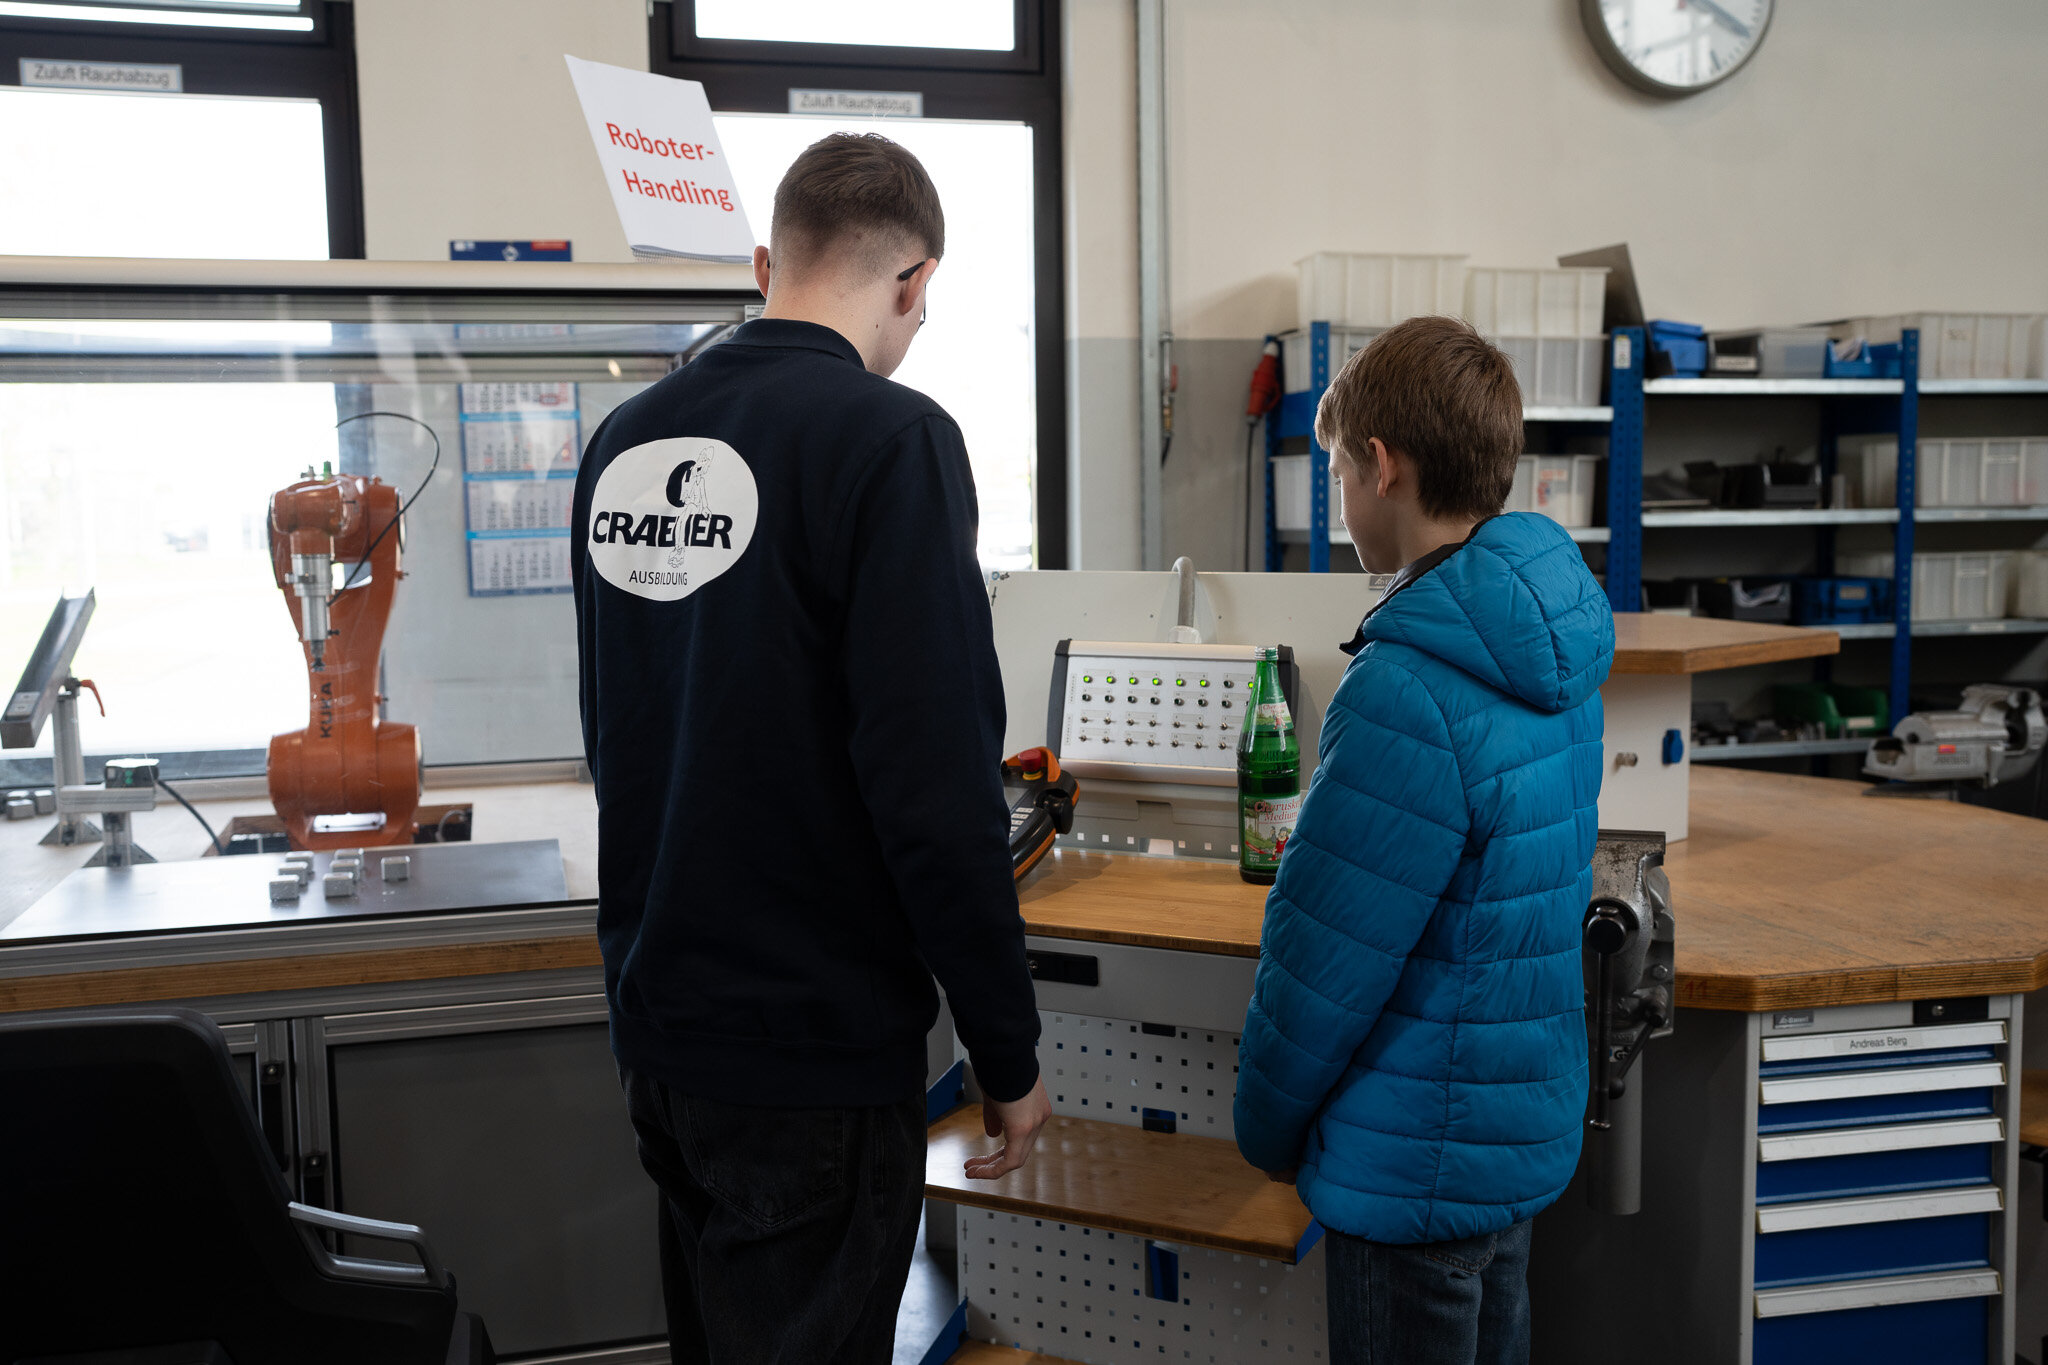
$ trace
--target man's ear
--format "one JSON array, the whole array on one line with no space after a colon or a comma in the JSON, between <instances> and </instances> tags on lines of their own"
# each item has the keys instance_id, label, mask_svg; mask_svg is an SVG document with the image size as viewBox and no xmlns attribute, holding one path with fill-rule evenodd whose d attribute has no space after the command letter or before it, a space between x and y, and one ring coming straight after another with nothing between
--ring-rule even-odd
<instances>
[{"instance_id":1,"label":"man's ear","mask_svg":"<svg viewBox=\"0 0 2048 1365\"><path fill-rule=\"evenodd\" d=\"M1387 498L1400 480L1401 472L1393 453L1379 437L1371 437L1368 441L1368 448L1371 454L1371 471L1375 484L1375 491L1380 498Z\"/></svg>"},{"instance_id":2,"label":"man's ear","mask_svg":"<svg viewBox=\"0 0 2048 1365\"><path fill-rule=\"evenodd\" d=\"M900 282L895 311L900 315L907 315L921 310L924 306L924 293L929 280L939 265L938 258L926 258L916 269L909 279Z\"/></svg>"},{"instance_id":3,"label":"man's ear","mask_svg":"<svg viewBox=\"0 0 2048 1365\"><path fill-rule=\"evenodd\" d=\"M768 295L770 284L770 259L768 247L757 245L753 254L753 273L757 287L764 298Z\"/></svg>"}]
</instances>

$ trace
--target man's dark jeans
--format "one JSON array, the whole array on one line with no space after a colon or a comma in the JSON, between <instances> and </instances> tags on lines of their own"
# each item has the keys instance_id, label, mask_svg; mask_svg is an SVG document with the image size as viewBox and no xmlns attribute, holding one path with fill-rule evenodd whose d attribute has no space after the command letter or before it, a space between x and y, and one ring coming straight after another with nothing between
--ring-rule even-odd
<instances>
[{"instance_id":1,"label":"man's dark jeans","mask_svg":"<svg viewBox=\"0 0 2048 1365\"><path fill-rule=\"evenodd\" d=\"M1526 1280L1532 1225L1526 1220L1500 1232L1462 1240L1414 1245L1389 1245L1333 1232L1327 1234L1326 1287L1332 1365L1527 1365L1530 1349L1529 1310Z\"/></svg>"},{"instance_id":2,"label":"man's dark jeans","mask_svg":"<svg viewBox=\"0 0 2048 1365\"><path fill-rule=\"evenodd\" d=\"M626 1070L621 1074L642 1164L660 1188L660 1247L672 1360L678 1365L884 1365L891 1359L896 1316L912 1257L924 1189L925 1099L872 1108L778 1109L715 1103L683 1095Z\"/></svg>"}]
</instances>

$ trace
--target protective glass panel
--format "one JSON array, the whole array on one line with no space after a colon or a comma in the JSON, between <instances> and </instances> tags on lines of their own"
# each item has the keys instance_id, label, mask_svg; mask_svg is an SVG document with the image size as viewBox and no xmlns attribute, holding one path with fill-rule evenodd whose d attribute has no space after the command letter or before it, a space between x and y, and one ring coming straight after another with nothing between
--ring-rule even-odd
<instances>
[{"instance_id":1,"label":"protective glass panel","mask_svg":"<svg viewBox=\"0 0 2048 1365\"><path fill-rule=\"evenodd\" d=\"M943 120L866 120L804 116L719 114L715 121L757 236L766 244L775 187L795 157L809 144L834 131L877 132L901 142L919 157L936 186L946 213L946 254L928 289L928 319L894 379L934 397L960 424L972 460L980 508L980 558L987 568L1031 568L1034 542L1032 485L1037 451L1035 371L1033 129L1023 124Z\"/></svg>"},{"instance_id":2,"label":"protective glass panel","mask_svg":"<svg viewBox=\"0 0 2048 1365\"><path fill-rule=\"evenodd\" d=\"M991 51L1014 50L1015 0L870 0L866 3L848 3L844 0L696 0L695 33L700 38Z\"/></svg>"},{"instance_id":3,"label":"protective glass panel","mask_svg":"<svg viewBox=\"0 0 2048 1365\"><path fill-rule=\"evenodd\" d=\"M738 305L680 302L672 297L573 300L265 297L271 317L249 318L233 294L195 298L183 316L121 317L122 307L160 308L151 299L97 293L72 300L0 296L0 688L17 679L58 597L96 590L97 605L72 670L99 685L106 716L86 697L80 729L87 756L216 754L206 762L167 759L166 771L260 772L269 737L308 725L308 665L271 562L268 500L311 468L376 477L417 501L403 518L403 573L383 642L381 684L387 718L417 725L429 764L572 757L580 753L572 608L567 593L568 498L583 447L608 412L738 320ZM47 725L33 749L0 751L0 785L46 782L51 741ZM407 414L432 428L389 416L336 423L367 412Z\"/></svg>"},{"instance_id":4,"label":"protective glass panel","mask_svg":"<svg viewBox=\"0 0 2048 1365\"><path fill-rule=\"evenodd\" d=\"M329 255L322 108L316 100L57 90L0 86L0 185L8 186L6 211L0 214L0 254L248 259L325 259Z\"/></svg>"}]
</instances>

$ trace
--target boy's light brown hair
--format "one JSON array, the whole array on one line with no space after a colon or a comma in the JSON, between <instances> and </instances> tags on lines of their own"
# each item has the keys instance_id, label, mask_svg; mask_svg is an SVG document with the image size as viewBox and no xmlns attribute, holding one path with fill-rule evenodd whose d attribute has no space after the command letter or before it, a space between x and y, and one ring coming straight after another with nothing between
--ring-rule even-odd
<instances>
[{"instance_id":1,"label":"boy's light brown hair","mask_svg":"<svg viewBox=\"0 0 2048 1365\"><path fill-rule=\"evenodd\" d=\"M799 277L820 264L844 265L866 275L893 274L924 259L943 257L944 217L938 193L918 159L902 145L876 134L834 133L809 146L791 165L775 191L769 254L773 267Z\"/></svg>"},{"instance_id":2,"label":"boy's light brown hair","mask_svg":"<svg viewBox=\"0 0 2048 1365\"><path fill-rule=\"evenodd\" d=\"M1510 491L1524 440L1521 393L1508 357L1464 321L1443 315L1412 318L1387 330L1350 358L1320 400L1314 429L1318 444L1364 465L1372 436L1413 459L1419 475L1418 499L1423 512L1436 520L1481 519L1500 513Z\"/></svg>"}]
</instances>

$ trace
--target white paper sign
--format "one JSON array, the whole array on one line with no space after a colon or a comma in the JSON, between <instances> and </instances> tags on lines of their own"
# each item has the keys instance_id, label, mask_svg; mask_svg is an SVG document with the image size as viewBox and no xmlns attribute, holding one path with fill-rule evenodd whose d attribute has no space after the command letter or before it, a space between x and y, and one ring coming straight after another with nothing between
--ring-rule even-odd
<instances>
[{"instance_id":1,"label":"white paper sign","mask_svg":"<svg viewBox=\"0 0 2048 1365\"><path fill-rule=\"evenodd\" d=\"M751 260L755 240L714 126L702 84L564 56L631 249L639 256L742 262Z\"/></svg>"}]
</instances>

